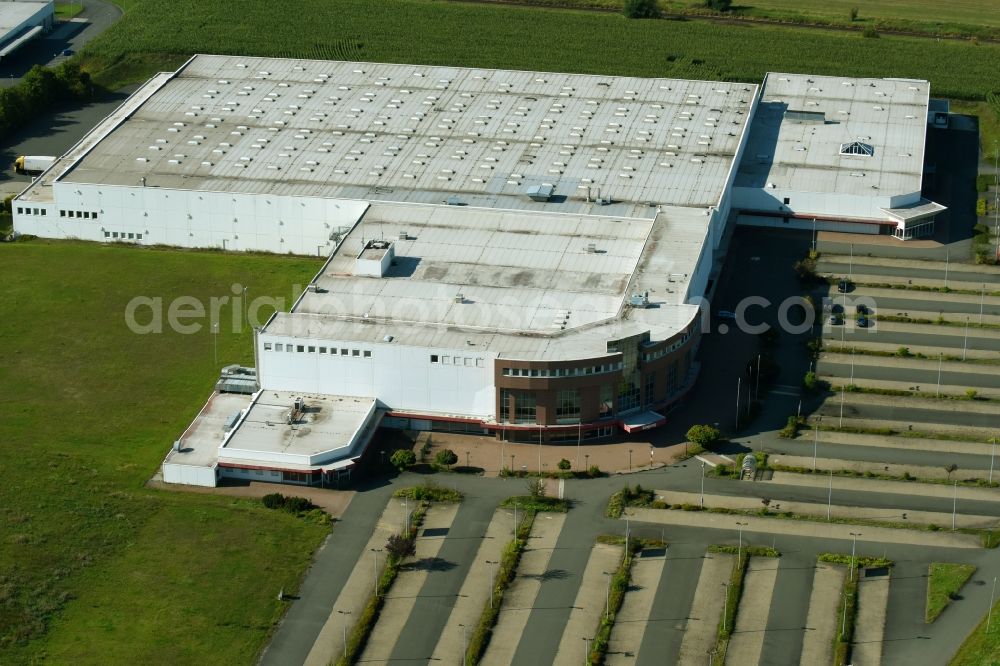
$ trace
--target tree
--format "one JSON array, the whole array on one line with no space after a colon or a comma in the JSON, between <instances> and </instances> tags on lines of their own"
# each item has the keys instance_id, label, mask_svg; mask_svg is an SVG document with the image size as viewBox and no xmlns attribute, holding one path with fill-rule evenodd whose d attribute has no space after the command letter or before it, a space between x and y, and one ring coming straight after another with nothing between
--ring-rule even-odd
<instances>
[{"instance_id":1,"label":"tree","mask_svg":"<svg viewBox=\"0 0 1000 666\"><path fill-rule=\"evenodd\" d=\"M816 390L818 386L818 381L815 372L810 371L805 374L803 381L803 386L806 390L811 392Z\"/></svg>"},{"instance_id":2,"label":"tree","mask_svg":"<svg viewBox=\"0 0 1000 666\"><path fill-rule=\"evenodd\" d=\"M444 449L435 454L435 461L439 466L449 467L459 461L457 456L451 449Z\"/></svg>"},{"instance_id":3,"label":"tree","mask_svg":"<svg viewBox=\"0 0 1000 666\"><path fill-rule=\"evenodd\" d=\"M694 425L687 431L686 436L688 440L703 447L708 447L718 441L721 435L719 429L713 426L705 425Z\"/></svg>"},{"instance_id":4,"label":"tree","mask_svg":"<svg viewBox=\"0 0 1000 666\"><path fill-rule=\"evenodd\" d=\"M397 562L407 557L415 554L415 541L410 535L393 534L388 537L385 549L388 554L388 557Z\"/></svg>"},{"instance_id":5,"label":"tree","mask_svg":"<svg viewBox=\"0 0 1000 666\"><path fill-rule=\"evenodd\" d=\"M852 7L850 10L850 21L853 22L857 20L859 15L859 8L857 7Z\"/></svg>"},{"instance_id":6,"label":"tree","mask_svg":"<svg viewBox=\"0 0 1000 666\"><path fill-rule=\"evenodd\" d=\"M715 11L722 12L729 11L732 4L732 0L705 0L704 6Z\"/></svg>"},{"instance_id":7,"label":"tree","mask_svg":"<svg viewBox=\"0 0 1000 666\"><path fill-rule=\"evenodd\" d=\"M659 16L660 12L656 0L625 0L623 7L623 12L626 17L632 19L655 18Z\"/></svg>"},{"instance_id":8,"label":"tree","mask_svg":"<svg viewBox=\"0 0 1000 666\"><path fill-rule=\"evenodd\" d=\"M402 471L416 462L416 456L412 450L406 449L399 449L393 453L390 459L391 464L396 467L399 471Z\"/></svg>"},{"instance_id":9,"label":"tree","mask_svg":"<svg viewBox=\"0 0 1000 666\"><path fill-rule=\"evenodd\" d=\"M957 464L952 463L944 467L945 470L948 475L949 483L951 475L958 469Z\"/></svg>"},{"instance_id":10,"label":"tree","mask_svg":"<svg viewBox=\"0 0 1000 666\"><path fill-rule=\"evenodd\" d=\"M567 471L571 469L572 465L568 459L563 458L559 461L557 465L560 470Z\"/></svg>"},{"instance_id":11,"label":"tree","mask_svg":"<svg viewBox=\"0 0 1000 666\"><path fill-rule=\"evenodd\" d=\"M533 498L539 499L545 497L546 492L545 487L545 479L538 477L540 478L534 478L528 479L526 483L529 495Z\"/></svg>"}]
</instances>

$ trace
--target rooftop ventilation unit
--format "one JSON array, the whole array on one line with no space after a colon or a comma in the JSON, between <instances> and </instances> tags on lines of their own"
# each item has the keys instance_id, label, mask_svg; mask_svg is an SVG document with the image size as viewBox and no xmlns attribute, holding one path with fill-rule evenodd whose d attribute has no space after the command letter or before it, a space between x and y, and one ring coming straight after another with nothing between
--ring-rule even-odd
<instances>
[{"instance_id":1,"label":"rooftop ventilation unit","mask_svg":"<svg viewBox=\"0 0 1000 666\"><path fill-rule=\"evenodd\" d=\"M586 248L586 252L589 254L594 254L597 252L597 248L595 243L589 243Z\"/></svg>"},{"instance_id":2,"label":"rooftop ventilation unit","mask_svg":"<svg viewBox=\"0 0 1000 666\"><path fill-rule=\"evenodd\" d=\"M463 293L457 293L454 297L454 302L460 304L464 303L465 302L465 298Z\"/></svg>"},{"instance_id":3,"label":"rooftop ventilation unit","mask_svg":"<svg viewBox=\"0 0 1000 666\"><path fill-rule=\"evenodd\" d=\"M839 154L847 156L860 156L873 157L874 149L872 145L861 141L853 141L853 142L841 144Z\"/></svg>"},{"instance_id":4,"label":"rooftop ventilation unit","mask_svg":"<svg viewBox=\"0 0 1000 666\"><path fill-rule=\"evenodd\" d=\"M633 293L630 298L630 306L637 308L648 308L650 305L648 295L648 291L641 293Z\"/></svg>"},{"instance_id":5,"label":"rooftop ventilation unit","mask_svg":"<svg viewBox=\"0 0 1000 666\"><path fill-rule=\"evenodd\" d=\"M538 185L527 188L526 195L532 200L538 202L548 202L552 197L554 190L553 186L549 185Z\"/></svg>"}]
</instances>

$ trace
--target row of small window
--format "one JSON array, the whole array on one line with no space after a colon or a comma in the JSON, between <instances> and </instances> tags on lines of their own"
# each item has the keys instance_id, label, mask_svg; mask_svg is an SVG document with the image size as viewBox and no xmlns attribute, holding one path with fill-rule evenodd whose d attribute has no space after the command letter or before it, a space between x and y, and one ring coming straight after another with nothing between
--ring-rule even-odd
<instances>
[{"instance_id":1,"label":"row of small window","mask_svg":"<svg viewBox=\"0 0 1000 666\"><path fill-rule=\"evenodd\" d=\"M666 355L675 351L684 345L691 338L691 331L683 335L681 339L669 346L651 353L644 354L643 359L645 362L656 360Z\"/></svg>"},{"instance_id":2,"label":"row of small window","mask_svg":"<svg viewBox=\"0 0 1000 666\"><path fill-rule=\"evenodd\" d=\"M306 353L314 353L335 355L364 358L371 358L373 353L369 350L364 350L340 348L338 354L338 348L333 347L306 345L298 345L279 343L273 343L265 342L263 346L265 351L289 352Z\"/></svg>"},{"instance_id":3,"label":"row of small window","mask_svg":"<svg viewBox=\"0 0 1000 666\"><path fill-rule=\"evenodd\" d=\"M143 237L143 233L108 231L104 231L104 236L106 239L119 240L142 240Z\"/></svg>"},{"instance_id":4,"label":"row of small window","mask_svg":"<svg viewBox=\"0 0 1000 666\"><path fill-rule=\"evenodd\" d=\"M47 216L47 209L43 208L27 208L18 206L17 213L21 215L26 215Z\"/></svg>"},{"instance_id":5,"label":"row of small window","mask_svg":"<svg viewBox=\"0 0 1000 666\"><path fill-rule=\"evenodd\" d=\"M481 358L474 358L432 354L430 357L430 363L439 363L445 365L452 365L468 367L485 367L485 360Z\"/></svg>"},{"instance_id":6,"label":"row of small window","mask_svg":"<svg viewBox=\"0 0 1000 666\"><path fill-rule=\"evenodd\" d=\"M59 217L72 218L93 219L94 220L98 219L98 213L89 211L77 211L60 209L59 213Z\"/></svg>"},{"instance_id":7,"label":"row of small window","mask_svg":"<svg viewBox=\"0 0 1000 666\"><path fill-rule=\"evenodd\" d=\"M623 362L612 363L586 367L551 369L503 368L502 372L503 376L542 378L549 378L572 377L601 374L623 370Z\"/></svg>"}]
</instances>

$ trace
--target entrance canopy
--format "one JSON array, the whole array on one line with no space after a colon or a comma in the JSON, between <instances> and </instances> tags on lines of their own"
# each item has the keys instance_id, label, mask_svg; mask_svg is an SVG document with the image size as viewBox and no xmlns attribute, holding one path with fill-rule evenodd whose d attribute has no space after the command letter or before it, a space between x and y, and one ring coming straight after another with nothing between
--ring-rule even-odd
<instances>
[{"instance_id":1,"label":"entrance canopy","mask_svg":"<svg viewBox=\"0 0 1000 666\"><path fill-rule=\"evenodd\" d=\"M666 423L666 417L656 412L650 411L645 411L626 416L621 419L621 426L627 433L640 432L655 428Z\"/></svg>"}]
</instances>

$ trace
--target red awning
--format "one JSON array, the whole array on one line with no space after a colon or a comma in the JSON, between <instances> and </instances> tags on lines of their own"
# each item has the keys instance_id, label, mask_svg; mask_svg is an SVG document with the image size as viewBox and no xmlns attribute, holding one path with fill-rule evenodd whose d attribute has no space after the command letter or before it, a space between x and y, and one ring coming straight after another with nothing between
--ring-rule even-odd
<instances>
[{"instance_id":1,"label":"red awning","mask_svg":"<svg viewBox=\"0 0 1000 666\"><path fill-rule=\"evenodd\" d=\"M666 423L666 417L656 412L651 411L647 411L630 415L622 418L620 422L621 427L628 433L640 432L658 427Z\"/></svg>"}]
</instances>

